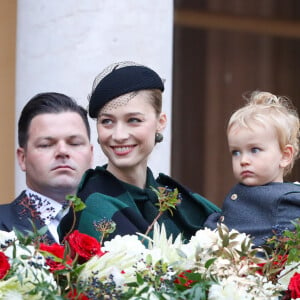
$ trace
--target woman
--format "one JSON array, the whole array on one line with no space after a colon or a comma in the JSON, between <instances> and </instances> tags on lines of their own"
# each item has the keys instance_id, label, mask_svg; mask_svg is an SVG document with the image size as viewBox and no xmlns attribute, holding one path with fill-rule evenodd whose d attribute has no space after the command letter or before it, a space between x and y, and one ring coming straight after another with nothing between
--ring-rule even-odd
<instances>
[{"instance_id":1,"label":"woman","mask_svg":"<svg viewBox=\"0 0 300 300\"><path fill-rule=\"evenodd\" d=\"M116 224L116 230L107 238L111 238L117 235L134 234L138 232L145 233L147 229L159 212L157 194L152 190L162 186L172 190L178 189L181 201L172 212L166 211L158 220L159 224L164 223L168 234L175 236L182 232L184 238L189 239L197 230L201 228L208 215L219 210L215 205L199 195L194 194L171 178L161 173L156 180L151 171L147 166L148 158L156 144L163 140L162 132L166 125L166 115L161 112L164 87L163 82L156 72L147 67L130 62L124 62L111 65L98 75L94 82L89 105L89 115L97 120L98 141L108 160L106 165L87 171L78 189L78 196L85 202L86 207L81 214L77 216L77 227L80 232L99 238L100 233L94 224L103 220L113 220Z\"/></svg>"}]
</instances>

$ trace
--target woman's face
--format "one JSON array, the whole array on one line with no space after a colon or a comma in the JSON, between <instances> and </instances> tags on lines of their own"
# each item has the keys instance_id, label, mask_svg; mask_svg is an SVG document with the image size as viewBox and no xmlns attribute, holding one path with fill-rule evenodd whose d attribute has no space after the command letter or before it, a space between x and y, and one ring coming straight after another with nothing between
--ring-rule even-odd
<instances>
[{"instance_id":1,"label":"woman's face","mask_svg":"<svg viewBox=\"0 0 300 300\"><path fill-rule=\"evenodd\" d=\"M127 94L113 100L103 107L99 113L97 121L98 140L102 150L108 159L108 169L113 169L124 172L131 171L136 168L142 168L146 169L147 165L148 157L152 151L155 144L155 133L163 130L166 124L166 116L162 112L158 117L149 99L149 91L140 91L131 98Z\"/></svg>"}]
</instances>

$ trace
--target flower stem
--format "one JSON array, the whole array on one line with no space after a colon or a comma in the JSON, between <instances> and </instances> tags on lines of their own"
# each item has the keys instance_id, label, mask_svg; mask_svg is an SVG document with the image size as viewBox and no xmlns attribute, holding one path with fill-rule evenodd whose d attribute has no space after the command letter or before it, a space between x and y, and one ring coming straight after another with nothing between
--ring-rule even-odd
<instances>
[{"instance_id":1,"label":"flower stem","mask_svg":"<svg viewBox=\"0 0 300 300\"><path fill-rule=\"evenodd\" d=\"M159 211L158 215L156 216L152 222L148 227L146 232L145 233L146 237L152 229L155 223L156 223L163 213L162 211ZM144 237L142 240L143 243L144 239Z\"/></svg>"}]
</instances>

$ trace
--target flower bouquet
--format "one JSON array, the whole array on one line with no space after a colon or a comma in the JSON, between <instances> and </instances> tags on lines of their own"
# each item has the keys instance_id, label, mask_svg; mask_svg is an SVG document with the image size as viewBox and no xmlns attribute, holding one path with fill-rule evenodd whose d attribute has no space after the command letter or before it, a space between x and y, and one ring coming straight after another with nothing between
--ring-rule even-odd
<instances>
[{"instance_id":1,"label":"flower bouquet","mask_svg":"<svg viewBox=\"0 0 300 300\"><path fill-rule=\"evenodd\" d=\"M16 230L8 233L0 231L0 299L108 299L159 299L235 300L298 299L300 295L300 248L300 224L295 222L295 232L279 231L266 243L266 247L253 249L251 237L220 224L216 230L200 229L187 243L183 242L181 234L176 237L168 236L164 227L154 222L152 238L145 234L118 236L109 241L99 241L76 230L67 236L62 245L55 244L47 245L40 241L46 229L34 230L25 235ZM95 225L105 236L113 231L114 225L110 220L95 221ZM173 197L166 197L170 205L162 205L159 211L174 208L176 204Z\"/></svg>"},{"instance_id":2,"label":"flower bouquet","mask_svg":"<svg viewBox=\"0 0 300 300\"><path fill-rule=\"evenodd\" d=\"M204 299L214 300L231 299L297 299L299 288L299 264L295 258L288 259L295 254L290 248L290 255L284 256L279 250L279 240L272 239L277 254L270 258L262 258L259 254L266 254L264 249L252 249L251 238L234 230L230 231L224 225L220 225L217 230L212 231L208 229L199 230L188 243L184 244L180 235L173 239L167 236L165 229L155 224L153 238L141 235L132 235L118 236L102 245L94 238L76 231L70 234L64 245L53 244L48 246L40 242L36 235L24 236L18 232L0 232L1 249L0 254L0 299ZM295 241L295 237L290 234L288 243ZM148 243L147 248L140 238L145 239Z\"/></svg>"}]
</instances>

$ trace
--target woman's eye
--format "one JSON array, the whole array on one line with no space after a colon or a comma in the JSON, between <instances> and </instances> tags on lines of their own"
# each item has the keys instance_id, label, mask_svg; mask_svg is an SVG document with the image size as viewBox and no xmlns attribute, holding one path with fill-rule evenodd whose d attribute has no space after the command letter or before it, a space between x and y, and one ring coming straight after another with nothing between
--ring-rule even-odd
<instances>
[{"instance_id":1,"label":"woman's eye","mask_svg":"<svg viewBox=\"0 0 300 300\"><path fill-rule=\"evenodd\" d=\"M110 119L102 119L98 121L100 122L98 123L100 123L104 125L111 124L112 122L112 120Z\"/></svg>"},{"instance_id":2,"label":"woman's eye","mask_svg":"<svg viewBox=\"0 0 300 300\"><path fill-rule=\"evenodd\" d=\"M131 118L127 121L130 123L139 123L142 121L140 119L136 118Z\"/></svg>"}]
</instances>

